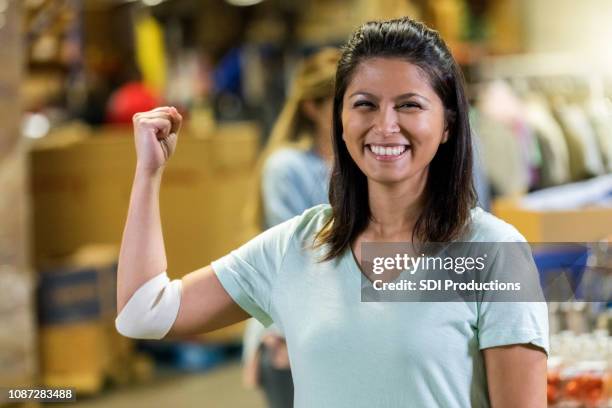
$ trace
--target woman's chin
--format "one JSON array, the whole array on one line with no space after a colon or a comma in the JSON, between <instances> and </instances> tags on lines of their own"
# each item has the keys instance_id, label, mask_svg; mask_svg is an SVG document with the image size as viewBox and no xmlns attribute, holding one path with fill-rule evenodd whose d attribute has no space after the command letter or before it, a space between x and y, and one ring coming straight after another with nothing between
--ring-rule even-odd
<instances>
[{"instance_id":1,"label":"woman's chin","mask_svg":"<svg viewBox=\"0 0 612 408\"><path fill-rule=\"evenodd\" d=\"M426 175L422 170L411 168L402 168L400 169L377 169L374 171L370 171L365 173L369 183L376 183L389 186L394 185L400 185L404 183L412 184L421 179L421 176Z\"/></svg>"},{"instance_id":2,"label":"woman's chin","mask_svg":"<svg viewBox=\"0 0 612 408\"><path fill-rule=\"evenodd\" d=\"M373 182L378 184L389 185L396 185L404 183L409 182L410 178L408 175L388 174L377 174L367 178L369 182Z\"/></svg>"}]
</instances>

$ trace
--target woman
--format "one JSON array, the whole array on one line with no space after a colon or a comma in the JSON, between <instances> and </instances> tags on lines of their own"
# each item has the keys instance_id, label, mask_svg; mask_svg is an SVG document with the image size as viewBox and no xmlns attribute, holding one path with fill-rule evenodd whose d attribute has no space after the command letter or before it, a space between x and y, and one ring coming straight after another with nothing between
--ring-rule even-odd
<instances>
[{"instance_id":1,"label":"woman","mask_svg":"<svg viewBox=\"0 0 612 408\"><path fill-rule=\"evenodd\" d=\"M547 310L543 303L412 302L394 303L359 302L361 283L360 247L365 242L523 241L523 237L512 227L475 206L471 174L471 140L462 76L448 49L436 32L419 23L407 18L364 24L354 33L345 48L337 69L333 114L334 167L330 184L330 205L318 206L266 231L237 250L178 281L168 282L157 198L163 166L174 148L181 117L170 107L135 116L138 164L119 263L117 329L127 336L154 338L211 330L254 316L266 325L274 321L286 336L295 389L294 404L298 407L471 407L545 407L546 399Z\"/></svg>"},{"instance_id":2,"label":"woman","mask_svg":"<svg viewBox=\"0 0 612 408\"><path fill-rule=\"evenodd\" d=\"M306 58L297 70L286 102L275 124L270 138L257 167L257 173L261 178L255 183L256 189L252 202L247 212L249 224L255 225L259 232L289 219L316 205L328 202L328 182L332 158L331 131L333 96L333 83L340 52L333 48L325 48ZM285 340L275 324L266 329L255 319L249 319L244 338L244 382L249 387L262 386L270 408L290 408L293 401L293 385Z\"/></svg>"},{"instance_id":3,"label":"woman","mask_svg":"<svg viewBox=\"0 0 612 408\"><path fill-rule=\"evenodd\" d=\"M304 60L297 70L286 102L274 126L270 137L259 161L257 173L261 175L261 179L256 183L257 189L252 200L255 205L248 208L249 223L255 225L258 230L269 228L303 212L307 208L327 202L328 195L327 184L320 181L327 181L333 158L331 139L332 111L335 73L340 54L339 50L332 48L324 48Z\"/></svg>"}]
</instances>

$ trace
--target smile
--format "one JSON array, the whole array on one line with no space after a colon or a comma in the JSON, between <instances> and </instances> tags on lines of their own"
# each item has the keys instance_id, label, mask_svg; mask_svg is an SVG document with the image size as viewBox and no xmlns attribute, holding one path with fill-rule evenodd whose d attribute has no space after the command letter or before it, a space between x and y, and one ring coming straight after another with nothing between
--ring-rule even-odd
<instances>
[{"instance_id":1,"label":"smile","mask_svg":"<svg viewBox=\"0 0 612 408\"><path fill-rule=\"evenodd\" d=\"M387 145L367 144L366 146L369 151L375 155L378 160L394 160L399 158L403 156L407 151L411 149L411 145Z\"/></svg>"}]
</instances>

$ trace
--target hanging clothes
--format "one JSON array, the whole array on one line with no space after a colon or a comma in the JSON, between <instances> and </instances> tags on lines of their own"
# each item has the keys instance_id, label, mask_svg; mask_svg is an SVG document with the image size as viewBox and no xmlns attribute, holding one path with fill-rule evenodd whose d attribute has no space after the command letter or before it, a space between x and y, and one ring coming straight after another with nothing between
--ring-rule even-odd
<instances>
[{"instance_id":1,"label":"hanging clothes","mask_svg":"<svg viewBox=\"0 0 612 408\"><path fill-rule=\"evenodd\" d=\"M484 113L503 124L511 130L518 143L522 160L527 172L528 182L528 188L531 189L539 186L540 180L541 155L538 143L533 131L525 118L524 104L512 87L506 81L500 80L496 80L487 85L481 93L480 98L481 102L480 105Z\"/></svg>"},{"instance_id":2,"label":"hanging clothes","mask_svg":"<svg viewBox=\"0 0 612 408\"><path fill-rule=\"evenodd\" d=\"M493 195L507 195L522 194L528 192L528 173L521 156L521 149L511 129L479 111L475 109L472 115L475 133L485 171L491 185Z\"/></svg>"},{"instance_id":3,"label":"hanging clothes","mask_svg":"<svg viewBox=\"0 0 612 408\"><path fill-rule=\"evenodd\" d=\"M511 194L525 192L539 184L541 162L539 148L533 132L525 118L524 105L508 83L501 80L497 80L490 83L480 90L478 98L478 107L482 116L481 120L480 137L488 140L483 140L483 152L485 160L490 162L487 164L488 172L497 173L491 179L496 192L503 194ZM513 169L511 174L502 174L509 165ZM503 137L509 137L514 140L498 140ZM509 149L506 156L503 149ZM496 122L497 124L489 123L489 121ZM497 126L497 130L490 128Z\"/></svg>"},{"instance_id":4,"label":"hanging clothes","mask_svg":"<svg viewBox=\"0 0 612 408\"><path fill-rule=\"evenodd\" d=\"M604 168L596 136L594 131L584 111L577 104L565 102L561 102L556 105L554 109L560 124L561 124L569 151L570 167L570 172L572 180L579 180L590 177L604 174Z\"/></svg>"},{"instance_id":5,"label":"hanging clothes","mask_svg":"<svg viewBox=\"0 0 612 408\"><path fill-rule=\"evenodd\" d=\"M601 98L592 98L585 104L585 111L595 133L598 143L605 169L608 172L612 172L612 104L609 100L599 97Z\"/></svg>"},{"instance_id":6,"label":"hanging clothes","mask_svg":"<svg viewBox=\"0 0 612 408\"><path fill-rule=\"evenodd\" d=\"M559 185L570 181L569 153L566 141L561 128L559 124L554 117L547 102L544 97L538 94L532 92L525 95L523 103L525 107L526 119L534 133L538 141L540 147L542 159L541 176L541 186L543 187Z\"/></svg>"}]
</instances>

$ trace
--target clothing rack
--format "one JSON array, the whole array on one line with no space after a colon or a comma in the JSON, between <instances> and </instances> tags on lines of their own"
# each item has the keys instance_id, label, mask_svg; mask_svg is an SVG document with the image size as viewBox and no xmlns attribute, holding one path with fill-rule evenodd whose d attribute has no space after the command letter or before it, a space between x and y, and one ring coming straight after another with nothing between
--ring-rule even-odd
<instances>
[{"instance_id":1,"label":"clothing rack","mask_svg":"<svg viewBox=\"0 0 612 408\"><path fill-rule=\"evenodd\" d=\"M553 80L558 79L567 79L584 81L588 87L591 95L600 96L605 96L608 82L611 78L612 68L600 60L595 59L591 56L572 53L529 53L513 55L485 57L477 67L478 86L485 84L493 80L504 79L519 83L524 80L537 79Z\"/></svg>"},{"instance_id":2,"label":"clothing rack","mask_svg":"<svg viewBox=\"0 0 612 408\"><path fill-rule=\"evenodd\" d=\"M593 58L572 53L531 53L513 55L485 57L479 65L479 71L480 77L484 80L490 80L500 78L510 78L540 76L550 77L551 76L602 76L606 71L605 67L601 66L597 61L588 61Z\"/></svg>"}]
</instances>

